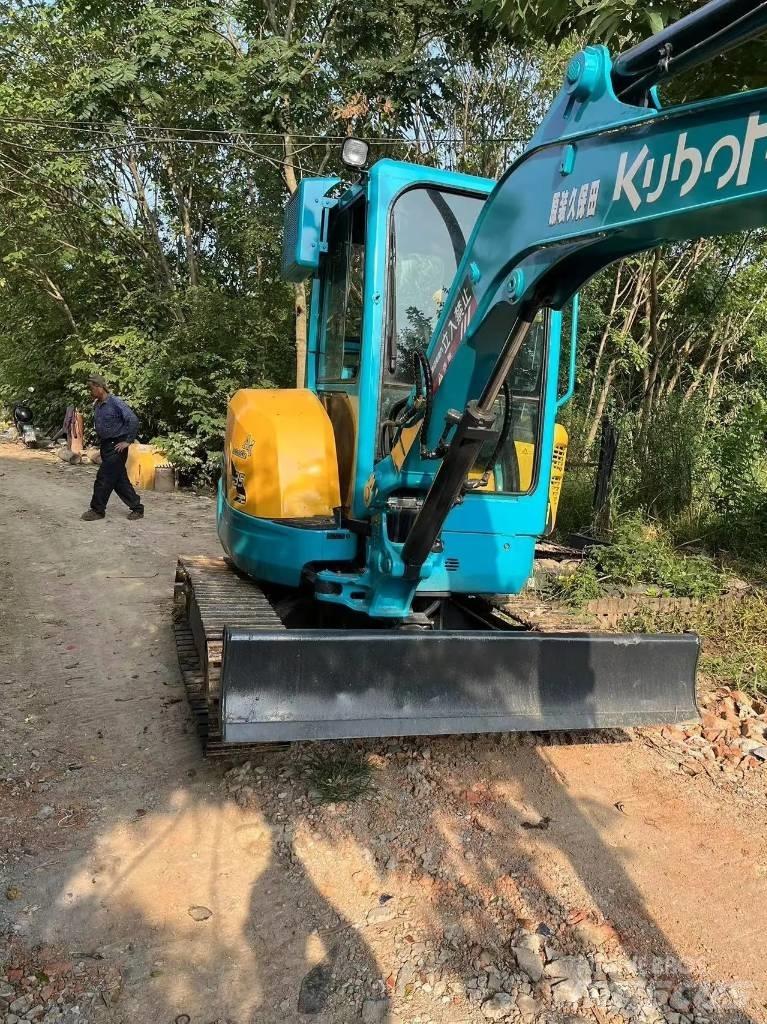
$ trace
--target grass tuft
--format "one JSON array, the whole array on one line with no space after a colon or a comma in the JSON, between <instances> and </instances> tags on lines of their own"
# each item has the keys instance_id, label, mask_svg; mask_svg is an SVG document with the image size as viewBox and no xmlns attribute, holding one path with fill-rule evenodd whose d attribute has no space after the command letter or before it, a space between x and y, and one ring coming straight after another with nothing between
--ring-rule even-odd
<instances>
[{"instance_id":1,"label":"grass tuft","mask_svg":"<svg viewBox=\"0 0 767 1024\"><path fill-rule=\"evenodd\" d=\"M311 752L305 760L303 766L304 772L310 786L321 802L330 803L352 801L368 794L373 786L372 767L365 753L350 747L324 747Z\"/></svg>"}]
</instances>

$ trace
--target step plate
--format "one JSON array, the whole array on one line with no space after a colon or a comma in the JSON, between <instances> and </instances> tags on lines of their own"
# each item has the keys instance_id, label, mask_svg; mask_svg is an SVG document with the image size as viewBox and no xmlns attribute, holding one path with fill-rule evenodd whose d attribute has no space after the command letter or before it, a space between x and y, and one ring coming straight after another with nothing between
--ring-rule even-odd
<instances>
[{"instance_id":1,"label":"step plate","mask_svg":"<svg viewBox=\"0 0 767 1024\"><path fill-rule=\"evenodd\" d=\"M288 630L282 632L226 627L221 671L223 742L236 743L365 737L612 728L685 721L696 718L695 677L700 642L694 634L525 633L491 631L423 632Z\"/></svg>"}]
</instances>

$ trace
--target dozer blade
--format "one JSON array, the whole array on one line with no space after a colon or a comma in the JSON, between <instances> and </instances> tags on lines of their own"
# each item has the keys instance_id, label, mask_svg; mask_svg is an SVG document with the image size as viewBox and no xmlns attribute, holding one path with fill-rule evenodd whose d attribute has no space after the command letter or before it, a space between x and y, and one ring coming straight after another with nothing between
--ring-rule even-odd
<instances>
[{"instance_id":1,"label":"dozer blade","mask_svg":"<svg viewBox=\"0 0 767 1024\"><path fill-rule=\"evenodd\" d=\"M221 683L223 741L229 743L542 730L598 729L684 721L696 717L695 675L700 643L694 634L552 634L491 631L425 632L286 630L278 633L228 627L225 631Z\"/></svg>"}]
</instances>

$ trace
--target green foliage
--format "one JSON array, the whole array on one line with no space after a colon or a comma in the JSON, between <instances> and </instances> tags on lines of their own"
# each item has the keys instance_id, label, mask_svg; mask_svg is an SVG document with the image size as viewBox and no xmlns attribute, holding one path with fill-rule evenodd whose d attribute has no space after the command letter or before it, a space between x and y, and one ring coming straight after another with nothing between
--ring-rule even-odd
<instances>
[{"instance_id":1,"label":"green foliage","mask_svg":"<svg viewBox=\"0 0 767 1024\"><path fill-rule=\"evenodd\" d=\"M557 515L556 533L565 543L569 534L588 532L593 518L593 505L594 483L592 471L587 468L568 468L565 474Z\"/></svg>"},{"instance_id":2,"label":"green foliage","mask_svg":"<svg viewBox=\"0 0 767 1024\"><path fill-rule=\"evenodd\" d=\"M675 396L657 411L643 433L636 415L627 414L620 420L619 479L617 500L620 506L630 509L642 509L655 519L666 521L689 507L695 498L696 488L703 489L710 481L701 478L707 464L709 438L700 425L706 416L704 403L696 400L683 405Z\"/></svg>"},{"instance_id":3,"label":"green foliage","mask_svg":"<svg viewBox=\"0 0 767 1024\"><path fill-rule=\"evenodd\" d=\"M575 605L581 605L608 592L638 591L656 596L706 598L722 593L727 577L708 556L683 552L675 548L666 534L651 526L641 516L634 514L621 519L609 544L590 547L584 561L572 575L558 578L554 595Z\"/></svg>"},{"instance_id":4,"label":"green foliage","mask_svg":"<svg viewBox=\"0 0 767 1024\"><path fill-rule=\"evenodd\" d=\"M67 402L86 407L85 375L99 369L142 418L142 439L155 438L188 474L207 481L216 473L228 396L240 386L290 386L295 380L297 356L293 290L279 280L280 235L284 200L302 174L338 170L337 144L323 141L355 130L375 140L380 135L404 139L378 150L403 153L424 117L435 128L447 123L458 89L449 67L470 65L499 35L458 0L396 0L384 7L370 0L346 6L331 1L254 4L143 0L136 3L70 0L34 5L12 0L0 28L5 73L0 80L0 404L9 404L34 383L36 411L45 425L60 425Z\"/></svg>"},{"instance_id":5,"label":"green foliage","mask_svg":"<svg viewBox=\"0 0 767 1024\"><path fill-rule=\"evenodd\" d=\"M639 6L632 0L580 0L575 3L564 0L542 3L530 0L481 0L478 6L488 15L496 18L516 31L535 36L543 35L550 39L557 40L572 34L582 35L595 42L612 42L619 45L635 42L659 31L670 22L676 20L690 9L691 3L667 3L658 0Z\"/></svg>"},{"instance_id":6,"label":"green foliage","mask_svg":"<svg viewBox=\"0 0 767 1024\"><path fill-rule=\"evenodd\" d=\"M691 1L636 6L627 0L542 4L525 0L472 4L456 0L336 3L331 0L245 4L179 0L58 0L40 5L11 0L0 30L5 73L0 82L0 404L8 405L34 383L36 410L44 426L59 426L67 403L86 404L86 373L99 369L141 415L143 439L155 438L188 475L208 482L217 470L227 399L239 386L289 386L295 379L294 291L279 280L280 223L287 194L304 173L340 171L334 138L354 131L373 140L375 156L392 155L497 177L530 138L560 84L568 59L585 41L608 40L613 50L630 44L691 8ZM640 510L668 530L670 538L767 558L763 526L767 505L767 467L762 449L767 423L767 241L763 232L749 236L670 246L600 275L583 290L576 404L567 412L571 466L566 475L559 516L560 532L589 526L595 455L599 420L609 413L622 433L612 500L615 515ZM727 57L718 73L690 77L683 88L691 99L716 85L738 88L765 71ZM412 319L404 346L422 342L430 326ZM653 304L648 283L653 259L656 291Z\"/></svg>"},{"instance_id":7,"label":"green foliage","mask_svg":"<svg viewBox=\"0 0 767 1024\"><path fill-rule=\"evenodd\" d=\"M585 561L574 573L567 575L561 575L554 578L549 589L550 596L577 608L599 598L603 593L602 584L596 567L591 561Z\"/></svg>"},{"instance_id":8,"label":"green foliage","mask_svg":"<svg viewBox=\"0 0 767 1024\"><path fill-rule=\"evenodd\" d=\"M675 549L665 534L650 526L638 515L626 517L619 522L612 541L608 546L591 548L589 557L599 570L602 581L627 587L645 586L665 595L683 597L701 598L722 592L726 578L709 557L681 552Z\"/></svg>"}]
</instances>

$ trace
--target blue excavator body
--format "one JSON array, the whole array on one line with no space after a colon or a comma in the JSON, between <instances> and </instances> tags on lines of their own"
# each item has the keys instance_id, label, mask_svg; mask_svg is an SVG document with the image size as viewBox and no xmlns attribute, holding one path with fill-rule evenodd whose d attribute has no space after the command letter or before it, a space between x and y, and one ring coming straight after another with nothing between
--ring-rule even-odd
<instances>
[{"instance_id":1,"label":"blue excavator body","mask_svg":"<svg viewBox=\"0 0 767 1024\"><path fill-rule=\"evenodd\" d=\"M659 81L766 29L765 8L738 0L715 0L614 61L604 46L588 46L569 63L562 88L530 144L497 182L386 159L362 170L354 141L349 162L361 168L353 185L334 178L304 178L286 209L283 274L297 286L310 284L305 387L280 391L242 390L230 401L218 511L219 538L236 570L262 587L275 616L256 611L251 627L234 616L225 626L219 702L223 741L600 726L683 720L694 715L698 638L687 635L527 634L481 601L482 595L518 593L530 578L536 543L554 523L568 440L556 413L573 392L578 288L613 261L667 243L767 224L767 90L663 109L654 87ZM568 303L573 307L563 356L562 322Z\"/></svg>"}]
</instances>

